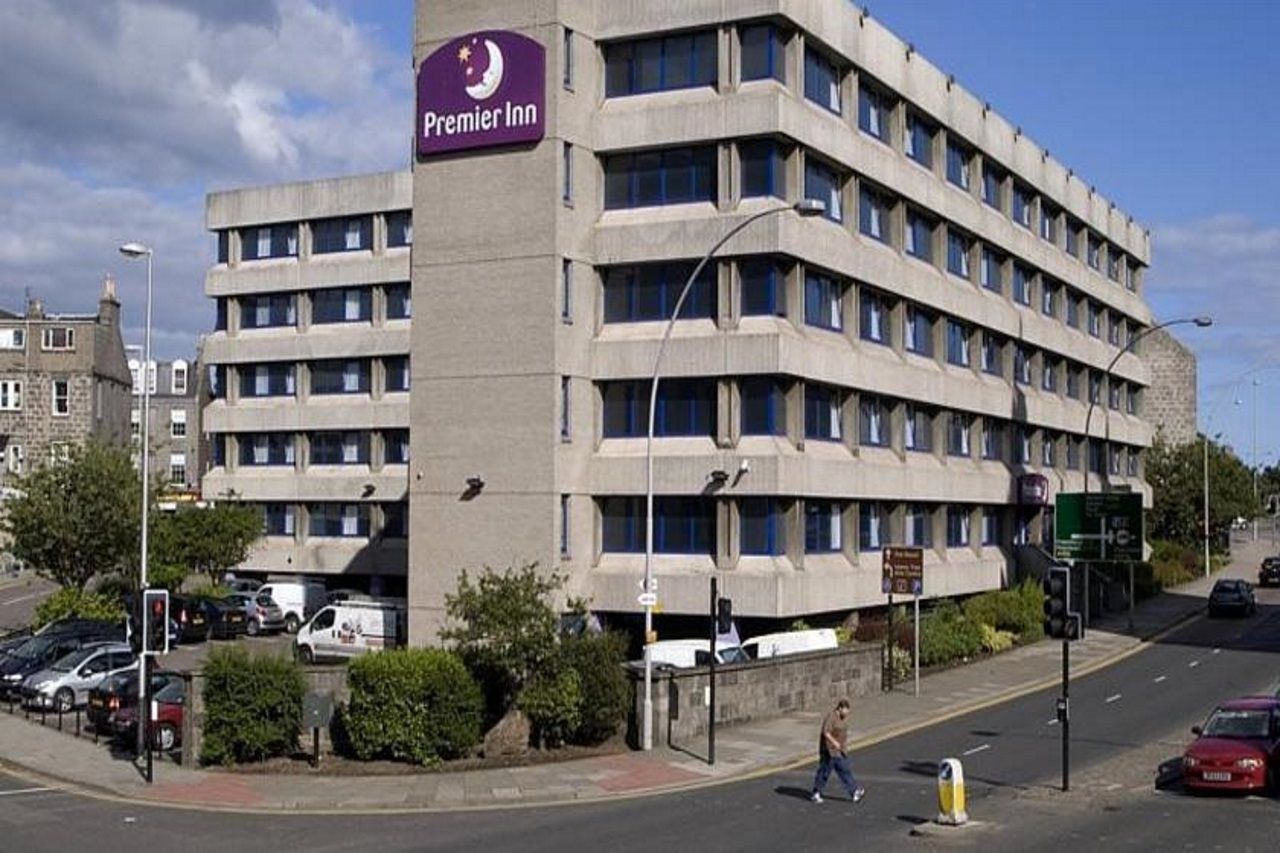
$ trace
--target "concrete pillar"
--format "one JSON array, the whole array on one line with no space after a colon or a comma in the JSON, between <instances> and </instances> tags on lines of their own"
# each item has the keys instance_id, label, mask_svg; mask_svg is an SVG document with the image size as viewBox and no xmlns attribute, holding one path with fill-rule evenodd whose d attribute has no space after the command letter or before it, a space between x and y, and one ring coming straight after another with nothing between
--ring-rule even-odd
<instances>
[{"instance_id":1,"label":"concrete pillar","mask_svg":"<svg viewBox=\"0 0 1280 853\"><path fill-rule=\"evenodd\" d=\"M784 392L785 436L793 446L803 449L804 445L805 434L804 411L804 382L798 380L790 383Z\"/></svg>"},{"instance_id":2,"label":"concrete pillar","mask_svg":"<svg viewBox=\"0 0 1280 853\"><path fill-rule=\"evenodd\" d=\"M742 286L739 263L717 263L717 311L716 320L718 328L725 330L732 330L738 327L741 315L742 293Z\"/></svg>"},{"instance_id":3,"label":"concrete pillar","mask_svg":"<svg viewBox=\"0 0 1280 853\"><path fill-rule=\"evenodd\" d=\"M798 500L788 500L780 503L780 508L783 518L783 532L785 539L785 546L784 553L795 569L800 570L804 569L805 551L805 529L802 502Z\"/></svg>"},{"instance_id":4,"label":"concrete pillar","mask_svg":"<svg viewBox=\"0 0 1280 853\"><path fill-rule=\"evenodd\" d=\"M792 265L787 274L784 288L785 296L785 312L793 327L798 330L803 329L804 325L804 281L805 275L804 264L797 263Z\"/></svg>"},{"instance_id":5,"label":"concrete pillar","mask_svg":"<svg viewBox=\"0 0 1280 853\"><path fill-rule=\"evenodd\" d=\"M737 416L736 384L732 379L722 378L716 381L716 445L722 448L731 448L736 446L740 427ZM600 436L604 432L601 428L603 415L601 395L597 394L596 436ZM597 450L599 441L597 438Z\"/></svg>"},{"instance_id":6,"label":"concrete pillar","mask_svg":"<svg viewBox=\"0 0 1280 853\"><path fill-rule=\"evenodd\" d=\"M741 518L737 499L717 501L717 547L716 564L719 569L733 569L737 567L741 556Z\"/></svg>"}]
</instances>

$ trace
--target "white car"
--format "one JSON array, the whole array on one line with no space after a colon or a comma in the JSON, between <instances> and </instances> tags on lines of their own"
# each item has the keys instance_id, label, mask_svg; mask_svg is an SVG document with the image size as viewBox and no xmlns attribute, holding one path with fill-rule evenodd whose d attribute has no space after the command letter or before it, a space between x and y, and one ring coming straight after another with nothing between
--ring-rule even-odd
<instances>
[{"instance_id":1,"label":"white car","mask_svg":"<svg viewBox=\"0 0 1280 853\"><path fill-rule=\"evenodd\" d=\"M298 659L307 664L323 659L348 659L368 652L394 648L403 644L407 633L407 611L403 605L384 602L347 600L323 607L313 618L299 629L295 641L295 654Z\"/></svg>"},{"instance_id":2,"label":"white car","mask_svg":"<svg viewBox=\"0 0 1280 853\"><path fill-rule=\"evenodd\" d=\"M22 691L27 703L32 706L66 712L87 702L89 691L111 675L134 668L136 664L136 657L128 644L108 642L87 645L62 657L43 670L36 672L25 680Z\"/></svg>"},{"instance_id":3,"label":"white car","mask_svg":"<svg viewBox=\"0 0 1280 853\"><path fill-rule=\"evenodd\" d=\"M834 629L809 629L760 635L747 640L741 645L751 659L761 659L784 655L813 651L834 649L838 648L838 640Z\"/></svg>"},{"instance_id":4,"label":"white car","mask_svg":"<svg viewBox=\"0 0 1280 853\"><path fill-rule=\"evenodd\" d=\"M258 588L257 594L268 596L278 605L283 614L285 630L289 633L296 633L301 625L328 603L324 586L319 581L300 579L294 580L274 580Z\"/></svg>"},{"instance_id":5,"label":"white car","mask_svg":"<svg viewBox=\"0 0 1280 853\"><path fill-rule=\"evenodd\" d=\"M689 668L706 664L709 657L710 641L705 639L680 639L659 641L649 646L652 665L674 668ZM716 663L734 663L749 660L740 646L727 644L718 641L716 645ZM634 663L643 666L643 658Z\"/></svg>"}]
</instances>

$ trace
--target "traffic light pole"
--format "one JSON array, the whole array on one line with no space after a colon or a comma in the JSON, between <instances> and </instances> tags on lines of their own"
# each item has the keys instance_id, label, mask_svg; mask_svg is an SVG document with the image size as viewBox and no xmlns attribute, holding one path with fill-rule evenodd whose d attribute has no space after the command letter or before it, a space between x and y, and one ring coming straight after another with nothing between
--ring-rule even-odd
<instances>
[{"instance_id":1,"label":"traffic light pole","mask_svg":"<svg viewBox=\"0 0 1280 853\"><path fill-rule=\"evenodd\" d=\"M1070 742L1069 735L1069 713L1070 641L1065 638L1062 642L1062 664L1061 707L1059 716L1062 733L1062 789L1065 793L1069 790Z\"/></svg>"},{"instance_id":2,"label":"traffic light pole","mask_svg":"<svg viewBox=\"0 0 1280 853\"><path fill-rule=\"evenodd\" d=\"M713 576L710 581L709 637L710 641L709 688L708 758L708 765L715 765L716 693L716 645L718 633L718 615L719 599L717 578Z\"/></svg>"}]
</instances>

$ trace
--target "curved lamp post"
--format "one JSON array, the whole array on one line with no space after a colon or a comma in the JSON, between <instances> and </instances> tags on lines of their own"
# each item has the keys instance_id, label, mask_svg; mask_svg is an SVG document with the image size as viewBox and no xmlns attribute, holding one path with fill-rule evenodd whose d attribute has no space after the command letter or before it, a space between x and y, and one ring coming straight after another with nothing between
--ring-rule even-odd
<instances>
[{"instance_id":1,"label":"curved lamp post","mask_svg":"<svg viewBox=\"0 0 1280 853\"><path fill-rule=\"evenodd\" d=\"M644 568L644 593L654 593L652 570L654 516L653 471L653 444L657 395L662 359L684 302L695 281L719 249L737 234L758 220L771 215L792 211L806 217L822 215L826 210L826 204L820 200L806 198L792 204L762 210L748 217L733 227L710 248L692 271L680 292L661 339L654 361L650 389L646 444L646 522ZM644 604L645 625L643 724L643 750L651 750L653 733L652 684L652 652L651 647L653 604Z\"/></svg>"}]
</instances>

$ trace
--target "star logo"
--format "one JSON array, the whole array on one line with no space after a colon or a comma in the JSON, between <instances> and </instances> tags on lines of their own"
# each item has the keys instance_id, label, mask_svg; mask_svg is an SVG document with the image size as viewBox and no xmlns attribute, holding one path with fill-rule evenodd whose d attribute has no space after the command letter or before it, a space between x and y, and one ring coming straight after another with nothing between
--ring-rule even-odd
<instances>
[{"instance_id":1,"label":"star logo","mask_svg":"<svg viewBox=\"0 0 1280 853\"><path fill-rule=\"evenodd\" d=\"M465 63L471 58L472 52L470 46L464 46L458 50L458 58L461 63Z\"/></svg>"}]
</instances>

